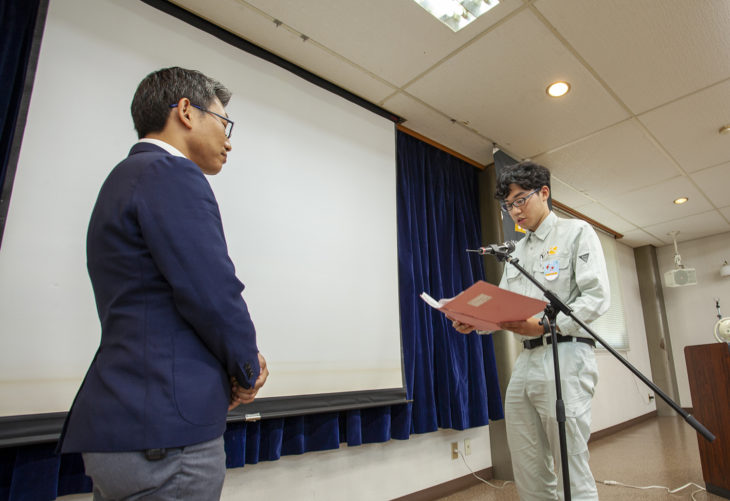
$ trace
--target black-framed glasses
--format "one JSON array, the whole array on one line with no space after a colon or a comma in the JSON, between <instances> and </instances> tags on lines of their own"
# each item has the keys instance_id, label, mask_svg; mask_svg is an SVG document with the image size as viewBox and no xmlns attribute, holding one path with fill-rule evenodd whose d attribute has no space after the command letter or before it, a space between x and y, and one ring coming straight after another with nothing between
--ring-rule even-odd
<instances>
[{"instance_id":1,"label":"black-framed glasses","mask_svg":"<svg viewBox=\"0 0 730 501\"><path fill-rule=\"evenodd\" d=\"M223 120L222 125L224 126L224 130L227 138L231 138L232 130L235 122L226 117L211 111L206 108L196 105L191 103L191 107L192 106L204 112L208 113L217 117ZM179 105L176 103L170 105L170 108L174 108Z\"/></svg>"},{"instance_id":2,"label":"black-framed glasses","mask_svg":"<svg viewBox=\"0 0 730 501\"><path fill-rule=\"evenodd\" d=\"M512 203L504 201L500 202L501 207L504 212L509 212L515 207L520 207L524 206L529 198L533 195L539 191L539 189L535 189L526 195L522 197L515 199Z\"/></svg>"}]
</instances>

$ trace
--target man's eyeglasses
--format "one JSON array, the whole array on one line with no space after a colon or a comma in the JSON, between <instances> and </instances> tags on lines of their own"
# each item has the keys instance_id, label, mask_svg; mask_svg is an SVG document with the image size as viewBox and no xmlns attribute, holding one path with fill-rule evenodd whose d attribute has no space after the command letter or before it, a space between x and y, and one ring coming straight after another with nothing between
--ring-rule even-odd
<instances>
[{"instance_id":1,"label":"man's eyeglasses","mask_svg":"<svg viewBox=\"0 0 730 501\"><path fill-rule=\"evenodd\" d=\"M504 212L509 212L515 207L521 207L525 205L527 201L531 196L539 191L539 189L535 189L526 195L522 197L515 199L512 203L504 201L500 202L501 207Z\"/></svg>"},{"instance_id":2,"label":"man's eyeglasses","mask_svg":"<svg viewBox=\"0 0 730 501\"><path fill-rule=\"evenodd\" d=\"M205 108L191 103L191 107L192 106L204 112L208 113L217 117L223 120L222 125L224 126L224 130L227 138L231 138L232 130L234 125L233 121L226 117L211 111ZM170 108L174 108L178 106L176 102L175 104L170 105Z\"/></svg>"}]
</instances>

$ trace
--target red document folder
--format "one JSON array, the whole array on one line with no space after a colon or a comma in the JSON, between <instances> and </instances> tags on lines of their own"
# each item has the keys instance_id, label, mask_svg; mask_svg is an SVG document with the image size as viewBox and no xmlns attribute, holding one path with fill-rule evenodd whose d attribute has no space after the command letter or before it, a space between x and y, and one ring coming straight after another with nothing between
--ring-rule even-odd
<instances>
[{"instance_id":1,"label":"red document folder","mask_svg":"<svg viewBox=\"0 0 730 501\"><path fill-rule=\"evenodd\" d=\"M543 310L547 304L547 302L502 289L496 286L483 281L479 281L474 284L453 298L437 301L424 292L420 297L428 304L434 308L439 310L449 317L473 326L479 330L487 331L500 330L499 323L509 321L517 321L524 320Z\"/></svg>"}]
</instances>

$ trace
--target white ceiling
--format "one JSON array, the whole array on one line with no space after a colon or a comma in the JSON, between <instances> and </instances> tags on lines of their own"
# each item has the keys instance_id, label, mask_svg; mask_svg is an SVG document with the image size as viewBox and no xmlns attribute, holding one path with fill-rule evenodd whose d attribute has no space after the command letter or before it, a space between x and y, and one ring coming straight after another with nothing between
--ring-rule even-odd
<instances>
[{"instance_id":1,"label":"white ceiling","mask_svg":"<svg viewBox=\"0 0 730 501\"><path fill-rule=\"evenodd\" d=\"M409 0L174 0L176 4L406 119L405 126L482 164L491 164L493 142L516 159L530 158L549 167L553 174L553 198L622 234L628 246L671 244L670 231L679 231L679 241L730 231L730 134L719 135L719 127L730 123L730 0L507 0L456 34ZM548 97L544 89L555 80L568 80L573 88L567 96L557 99ZM679 195L690 199L681 207L672 203Z\"/></svg>"}]
</instances>

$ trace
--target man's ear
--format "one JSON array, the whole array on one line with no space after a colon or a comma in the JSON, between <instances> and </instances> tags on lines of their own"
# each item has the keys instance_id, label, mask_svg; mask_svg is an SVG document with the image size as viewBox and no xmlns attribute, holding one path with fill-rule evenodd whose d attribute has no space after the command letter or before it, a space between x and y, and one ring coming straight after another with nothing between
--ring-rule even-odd
<instances>
[{"instance_id":1,"label":"man's ear","mask_svg":"<svg viewBox=\"0 0 730 501\"><path fill-rule=\"evenodd\" d=\"M188 129L192 129L193 125L191 116L193 107L189 99L184 97L179 100L176 107L172 110L177 113L174 114L181 124Z\"/></svg>"},{"instance_id":2,"label":"man's ear","mask_svg":"<svg viewBox=\"0 0 730 501\"><path fill-rule=\"evenodd\" d=\"M549 198L550 194L550 189L547 185L543 185L540 191L541 196L542 194L544 198L544 200L546 200Z\"/></svg>"}]
</instances>

